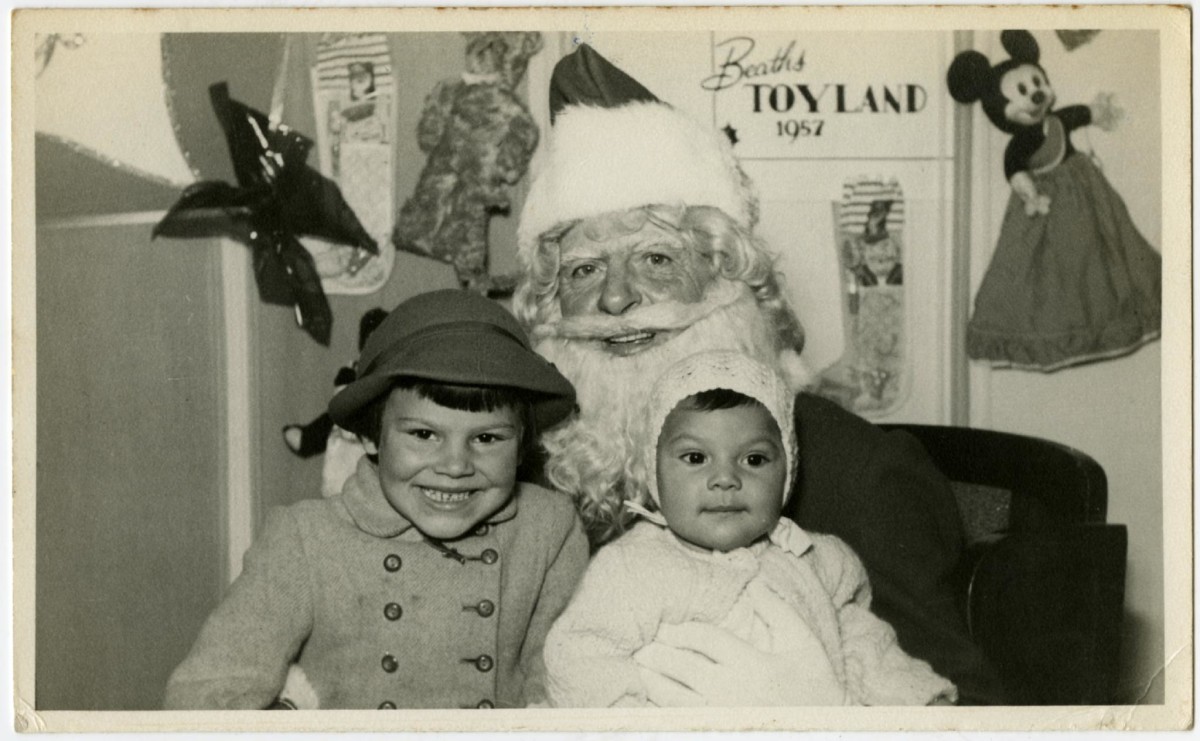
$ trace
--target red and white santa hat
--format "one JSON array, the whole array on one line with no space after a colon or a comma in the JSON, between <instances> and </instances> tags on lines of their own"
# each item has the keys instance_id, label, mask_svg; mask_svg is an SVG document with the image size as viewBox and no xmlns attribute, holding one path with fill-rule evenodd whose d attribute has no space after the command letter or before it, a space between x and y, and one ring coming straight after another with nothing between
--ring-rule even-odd
<instances>
[{"instance_id":1,"label":"red and white santa hat","mask_svg":"<svg viewBox=\"0 0 1200 741\"><path fill-rule=\"evenodd\" d=\"M553 73L550 88L552 127L523 209L518 230L519 256L528 265L540 235L563 223L654 204L716 207L747 229L754 227L758 216L758 202L752 184L735 159L727 136L661 101L585 43L558 62Z\"/></svg>"}]
</instances>

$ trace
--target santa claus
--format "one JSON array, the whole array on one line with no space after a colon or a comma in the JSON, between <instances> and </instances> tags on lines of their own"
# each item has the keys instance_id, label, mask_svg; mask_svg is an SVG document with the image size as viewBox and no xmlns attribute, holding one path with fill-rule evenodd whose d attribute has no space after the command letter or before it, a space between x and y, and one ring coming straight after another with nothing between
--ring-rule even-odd
<instances>
[{"instance_id":1,"label":"santa claus","mask_svg":"<svg viewBox=\"0 0 1200 741\"><path fill-rule=\"evenodd\" d=\"M633 468L630 430L644 410L647 387L676 359L707 349L735 349L780 369L795 385L799 475L786 513L805 529L836 534L853 547L868 568L874 594L873 611L894 626L903 648L955 682L965 702L1001 702L999 682L969 637L950 588L950 571L959 559L963 536L949 485L914 439L901 432L887 433L803 389L802 330L783 298L771 252L754 234L759 200L725 137L664 103L584 44L557 65L551 83L552 128L521 216L518 237L523 279L514 298L514 310L528 327L539 352L552 361L578 388L579 412L572 420L543 436L548 482L574 498L596 547L619 535L631 519L625 497L647 487L625 485L643 473ZM731 637L689 630L645 663L668 678L674 701L731 704L727 698L705 697L706 675L735 672L759 679L747 682L747 692L774 693L771 662ZM688 662L672 651L699 652L711 661Z\"/></svg>"}]
</instances>

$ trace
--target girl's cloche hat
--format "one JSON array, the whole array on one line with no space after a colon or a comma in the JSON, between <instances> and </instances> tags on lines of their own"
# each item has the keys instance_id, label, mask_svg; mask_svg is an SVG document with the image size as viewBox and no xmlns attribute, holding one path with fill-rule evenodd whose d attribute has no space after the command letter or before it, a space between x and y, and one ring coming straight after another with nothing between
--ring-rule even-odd
<instances>
[{"instance_id":1,"label":"girl's cloche hat","mask_svg":"<svg viewBox=\"0 0 1200 741\"><path fill-rule=\"evenodd\" d=\"M445 289L417 295L399 304L369 337L358 361L358 378L333 397L327 410L336 424L359 435L364 434L364 412L370 403L389 391L395 378L403 376L450 384L507 387L531 392L535 421L539 431L550 428L574 411L575 387L550 363L535 352L516 319L496 302L478 294L460 289Z\"/></svg>"}]
</instances>

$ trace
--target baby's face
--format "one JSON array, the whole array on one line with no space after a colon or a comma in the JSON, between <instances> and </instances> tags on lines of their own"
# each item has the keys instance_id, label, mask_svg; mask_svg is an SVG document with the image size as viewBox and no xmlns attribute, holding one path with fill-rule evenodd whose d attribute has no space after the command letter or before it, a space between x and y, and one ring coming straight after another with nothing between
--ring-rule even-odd
<instances>
[{"instance_id":1,"label":"baby's face","mask_svg":"<svg viewBox=\"0 0 1200 741\"><path fill-rule=\"evenodd\" d=\"M699 411L677 408L669 414L660 435L657 456L657 479L662 513L674 533L694 545L723 552L748 545L771 530L780 517L787 467L785 453L777 425L767 410L758 404L714 411Z\"/></svg>"},{"instance_id":2,"label":"baby's face","mask_svg":"<svg viewBox=\"0 0 1200 741\"><path fill-rule=\"evenodd\" d=\"M514 491L521 435L519 415L513 408L474 412L451 409L435 403L408 389L395 389L388 398L382 418L379 452L379 476L384 495L395 509L425 535L438 539L454 539L464 534L504 506Z\"/></svg>"}]
</instances>

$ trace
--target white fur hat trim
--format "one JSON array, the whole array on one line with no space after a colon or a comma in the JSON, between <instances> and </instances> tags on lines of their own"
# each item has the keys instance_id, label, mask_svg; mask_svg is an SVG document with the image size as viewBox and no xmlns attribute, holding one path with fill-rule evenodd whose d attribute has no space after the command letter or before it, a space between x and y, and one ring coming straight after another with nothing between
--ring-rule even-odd
<instances>
[{"instance_id":1,"label":"white fur hat trim","mask_svg":"<svg viewBox=\"0 0 1200 741\"><path fill-rule=\"evenodd\" d=\"M705 127L687 115L663 103L635 102L612 108L578 105L566 107L556 118L523 208L518 231L519 255L527 266L541 234L568 221L655 204L717 207L744 227L752 228L757 218L757 200L750 182L737 163L727 138L721 132Z\"/></svg>"},{"instance_id":2,"label":"white fur hat trim","mask_svg":"<svg viewBox=\"0 0 1200 741\"><path fill-rule=\"evenodd\" d=\"M797 449L793 418L795 397L786 380L769 368L739 352L713 351L692 355L672 365L655 383L648 399L649 408L642 431L640 452L645 463L648 492L655 503L659 503L657 484L657 449L659 437L667 417L680 401L701 392L716 389L726 389L740 393L758 401L770 412L779 427L786 455L787 475L781 498L787 502L796 470Z\"/></svg>"}]
</instances>

